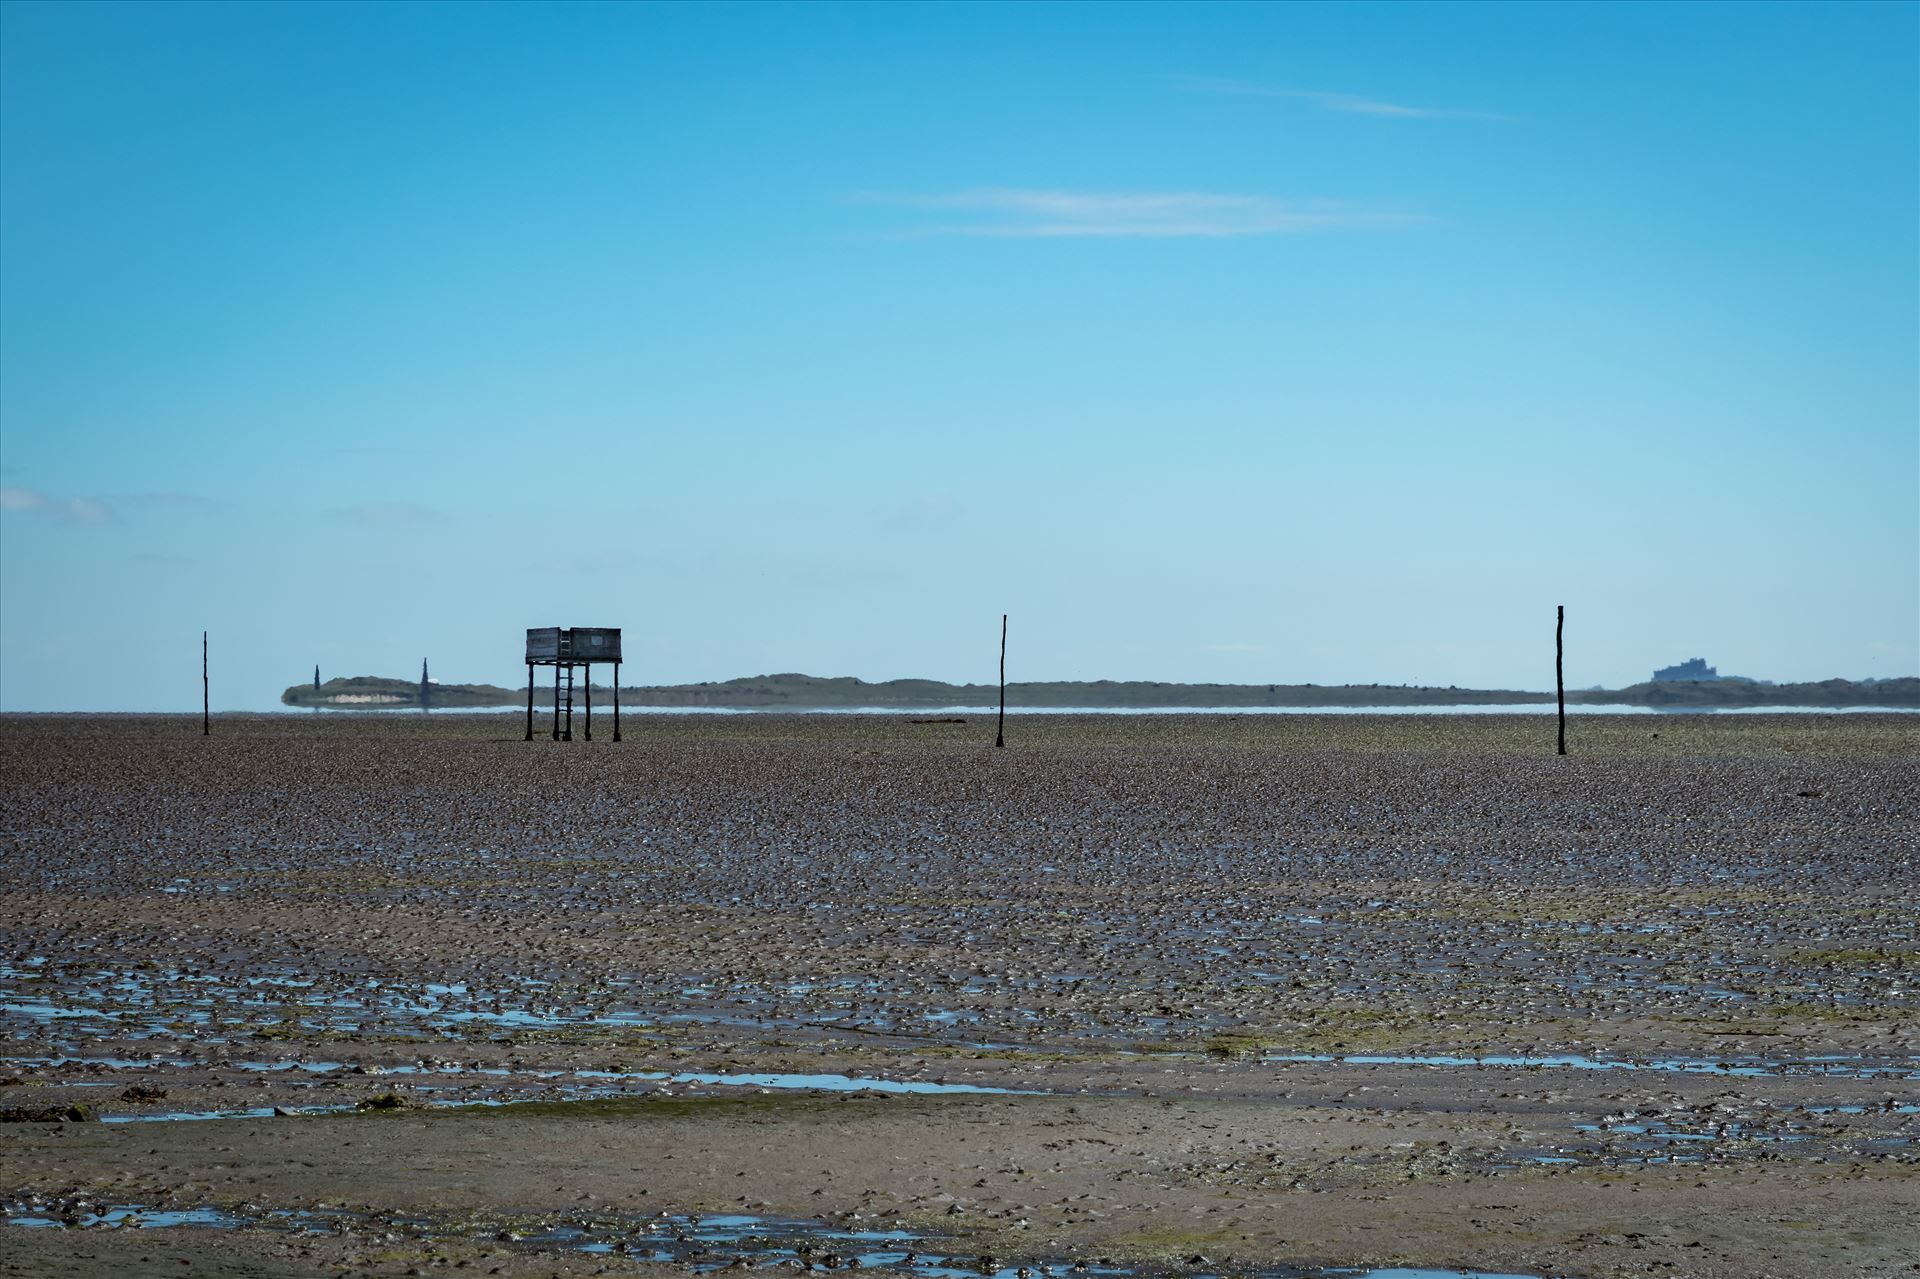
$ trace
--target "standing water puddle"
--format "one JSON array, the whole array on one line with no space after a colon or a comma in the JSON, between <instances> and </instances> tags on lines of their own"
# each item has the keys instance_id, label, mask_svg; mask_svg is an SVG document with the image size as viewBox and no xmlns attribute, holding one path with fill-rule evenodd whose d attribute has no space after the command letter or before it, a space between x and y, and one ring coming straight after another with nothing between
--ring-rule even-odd
<instances>
[{"instance_id":1,"label":"standing water puddle","mask_svg":"<svg viewBox=\"0 0 1920 1279\"><path fill-rule=\"evenodd\" d=\"M449 1225L421 1216L366 1214L337 1209L267 1210L258 1208L157 1210L135 1205L104 1205L32 1197L0 1205L0 1222L21 1228L68 1229L255 1228L284 1233L318 1235L376 1235L428 1244L456 1239L500 1242L535 1249L557 1249L686 1266L697 1273L742 1267L784 1266L802 1270L879 1268L934 1279L1048 1279L1055 1276L1127 1277L1151 1273L1105 1260L1044 1260L1010 1264L990 1255L965 1256L945 1251L956 1241L903 1229L732 1214L637 1217L571 1216L555 1220ZM1233 1269L1233 1274L1268 1279L1534 1279L1538 1277L1473 1271L1414 1268L1305 1270L1284 1265ZM1184 1272L1192 1279L1217 1279L1205 1269Z\"/></svg>"},{"instance_id":2,"label":"standing water puddle","mask_svg":"<svg viewBox=\"0 0 1920 1279\"><path fill-rule=\"evenodd\" d=\"M461 1097L414 1099L413 1104L445 1108L468 1106L506 1106L536 1102L609 1100L620 1098L645 1099L650 1093L629 1091L619 1085L629 1082L839 1093L874 1093L900 1095L1045 1095L1039 1090L1025 1090L981 1085L832 1074L627 1071L522 1071L523 1077L550 1085L540 1094L509 1098ZM351 1113L365 1107L356 1102L323 1105L234 1107L203 1111L173 1111L105 1116L103 1123L163 1122ZM155 1066L189 1067L199 1064L183 1059L65 1058L0 1058L0 1066L47 1067L71 1064L95 1065L113 1069L145 1070ZM364 1070L369 1077L427 1075L512 1077L516 1072L494 1067L468 1067L448 1063L438 1066L399 1065ZM280 1060L219 1063L223 1066L259 1073L288 1072L323 1075L352 1069L346 1063L334 1061L308 1062Z\"/></svg>"}]
</instances>

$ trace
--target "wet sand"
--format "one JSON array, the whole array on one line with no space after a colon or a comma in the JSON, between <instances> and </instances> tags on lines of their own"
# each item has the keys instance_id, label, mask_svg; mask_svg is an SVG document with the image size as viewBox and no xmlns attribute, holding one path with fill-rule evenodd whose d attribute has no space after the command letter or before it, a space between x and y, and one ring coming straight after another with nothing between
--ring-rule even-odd
<instances>
[{"instance_id":1,"label":"wet sand","mask_svg":"<svg viewBox=\"0 0 1920 1279\"><path fill-rule=\"evenodd\" d=\"M0 1124L0 1213L57 1222L116 1205L231 1212L236 1228L0 1228L0 1273L639 1272L663 1263L541 1242L541 1228L570 1220L622 1239L653 1214L737 1213L788 1222L881 1223L975 1269L1086 1261L1191 1274L1390 1263L1568 1275L1896 1275L1920 1264L1920 1041L1920 727L1889 715L1624 717L1575 721L1569 758L1553 757L1550 718L1220 716L1020 716L999 752L990 725L829 716L630 717L623 742L522 743L518 717L223 717L204 741L194 721L156 717L0 717L0 1107L28 1121ZM820 1092L817 1075L1017 1093ZM691 1242L670 1267L793 1254ZM267 1218L321 1208L352 1211L297 1235ZM36 1120L75 1104L112 1123Z\"/></svg>"}]
</instances>

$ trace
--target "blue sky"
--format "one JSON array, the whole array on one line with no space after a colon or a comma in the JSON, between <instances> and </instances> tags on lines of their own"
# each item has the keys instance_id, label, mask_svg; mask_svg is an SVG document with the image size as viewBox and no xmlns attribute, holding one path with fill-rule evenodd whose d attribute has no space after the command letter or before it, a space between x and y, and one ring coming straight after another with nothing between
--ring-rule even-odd
<instances>
[{"instance_id":1,"label":"blue sky","mask_svg":"<svg viewBox=\"0 0 1920 1279\"><path fill-rule=\"evenodd\" d=\"M1779 679L1912 674L1920 667L1920 177L1915 5L302 5L14 3L0 23L0 709L170 709L196 703L198 632L214 632L216 707L264 707L312 669L513 681L525 625L624 625L631 681L678 682L775 671L991 680L1001 611L1012 613L1011 677L1550 686L1553 605L1569 607L1569 683L1618 685L1696 653L1732 672Z\"/></svg>"}]
</instances>

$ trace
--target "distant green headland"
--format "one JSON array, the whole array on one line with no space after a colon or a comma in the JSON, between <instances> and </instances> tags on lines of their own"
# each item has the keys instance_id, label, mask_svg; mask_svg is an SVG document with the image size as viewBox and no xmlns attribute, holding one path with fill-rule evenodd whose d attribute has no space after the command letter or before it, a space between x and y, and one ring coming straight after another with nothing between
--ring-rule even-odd
<instances>
[{"instance_id":1,"label":"distant green headland","mask_svg":"<svg viewBox=\"0 0 1920 1279\"><path fill-rule=\"evenodd\" d=\"M1552 705L1552 692L1393 685L1201 684L1101 680L1008 683L1007 705L1020 709L1113 708L1212 709L1501 705ZM793 673L685 685L621 687L623 706L811 710L859 707L910 710L997 704L999 686L912 679L870 682L851 677L825 678ZM1780 706L1920 708L1920 677L1876 681L1833 680L1782 684L1734 678L1650 681L1617 690L1589 689L1567 692L1569 704L1646 706L1656 708L1757 708ZM281 701L290 706L341 709L511 707L525 704L526 690L482 684L429 684L423 703L421 681L365 676L296 685L284 691ZM551 689L536 689L536 708L552 698ZM596 699L611 701L611 688L595 687Z\"/></svg>"},{"instance_id":2,"label":"distant green headland","mask_svg":"<svg viewBox=\"0 0 1920 1279\"><path fill-rule=\"evenodd\" d=\"M504 707L525 702L525 687L517 690L486 684L445 684L371 676L359 676L293 686L282 692L281 703L292 706L339 709L385 709L414 707L443 708Z\"/></svg>"}]
</instances>

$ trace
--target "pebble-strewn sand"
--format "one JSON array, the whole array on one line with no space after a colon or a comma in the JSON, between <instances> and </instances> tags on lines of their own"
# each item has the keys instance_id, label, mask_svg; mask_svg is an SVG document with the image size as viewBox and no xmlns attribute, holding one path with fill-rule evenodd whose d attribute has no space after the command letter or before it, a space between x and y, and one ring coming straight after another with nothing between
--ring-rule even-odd
<instances>
[{"instance_id":1,"label":"pebble-strewn sand","mask_svg":"<svg viewBox=\"0 0 1920 1279\"><path fill-rule=\"evenodd\" d=\"M522 742L518 716L222 717L206 740L193 720L139 717L0 717L0 1035L0 1108L31 1116L81 1102L108 1117L224 1111L267 1115L205 1122L0 1124L0 1210L96 1203L305 1209L324 1202L446 1218L738 1210L801 1219L852 1212L949 1234L947 1251L1019 1261L1096 1256L1184 1270L1389 1261L1584 1275L1897 1275L1920 1263L1920 846L1920 718L1891 715L1580 717L1557 759L1550 717L1223 716L1018 716L996 752L992 726L844 716L628 716L624 742ZM536 1274L640 1264L399 1227L316 1240L254 1231L0 1230L0 1274L187 1272L180 1257L236 1274L473 1266ZM939 1095L854 1100L658 1078L658 1074L821 1073L1044 1091L1052 1096ZM532 1099L551 1104L476 1113L443 1103ZM401 1108L333 1113L389 1092Z\"/></svg>"}]
</instances>

